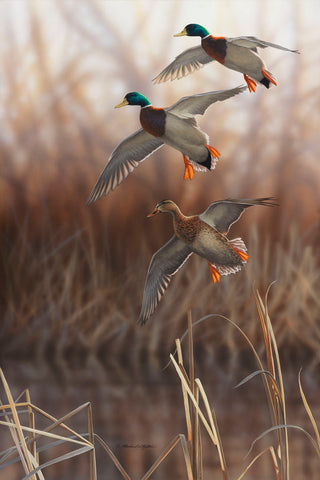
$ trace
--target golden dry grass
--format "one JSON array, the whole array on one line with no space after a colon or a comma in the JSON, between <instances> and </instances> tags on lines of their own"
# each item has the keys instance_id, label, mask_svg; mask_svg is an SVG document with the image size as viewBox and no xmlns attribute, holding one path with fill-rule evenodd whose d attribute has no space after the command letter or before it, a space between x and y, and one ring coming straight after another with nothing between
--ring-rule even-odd
<instances>
[{"instance_id":1,"label":"golden dry grass","mask_svg":"<svg viewBox=\"0 0 320 480\"><path fill-rule=\"evenodd\" d=\"M3 372L0 368L0 377L5 396L4 402L0 401L0 430L9 429L14 445L0 452L0 470L7 474L17 461L26 478L45 480L47 467L54 466L59 463L89 452L86 468L91 480L97 480L97 468L96 461L97 447L101 446L125 480L132 478L105 441L93 431L92 409L89 403L84 404L58 419L33 404L28 390L14 400ZM270 464L268 472L273 472L277 480L290 480L289 441L288 430L299 431L305 435L305 441L310 441L314 449L314 454L320 458L320 437L318 427L303 390L299 373L298 383L301 399L312 428L311 433L297 424L287 424L286 400L281 363L275 335L268 312L267 304L256 290L254 295L263 341L263 351L259 353L247 333L225 316L224 321L244 338L259 368L241 381L238 386L242 386L257 376L261 377L264 385L271 419L271 427L253 440L246 465L235 478L241 480L264 457L268 456ZM182 399L186 424L186 434L180 432L167 445L159 456L140 479L145 480L151 477L166 460L168 454L177 456L177 464L174 474L179 470L178 446L182 449L184 465L188 480L204 478L204 474L203 449L208 447L205 441L208 436L210 441L209 447L217 459L219 466L213 470L216 474L220 472L223 480L229 480L228 460L223 444L223 435L219 433L220 425L214 407L210 403L202 382L195 374L195 366L197 359L194 354L194 330L204 323L211 323L215 315L205 317L192 324L191 313L188 317L188 344L183 353L180 339L176 339L176 352L170 355L170 361L181 381ZM83 411L87 411L87 433L81 434L68 426L72 418ZM252 454L254 445L259 444L263 437L267 437L266 446ZM45 418L49 425L39 429L38 424L38 417ZM235 441L240 433L235 425L233 431ZM253 412L246 411L246 421L250 423L250 417ZM44 461L44 451L51 460ZM267 408L264 404L260 402L260 408ZM57 455L55 448L60 445ZM184 361L184 356L188 357L188 362Z\"/></svg>"}]
</instances>

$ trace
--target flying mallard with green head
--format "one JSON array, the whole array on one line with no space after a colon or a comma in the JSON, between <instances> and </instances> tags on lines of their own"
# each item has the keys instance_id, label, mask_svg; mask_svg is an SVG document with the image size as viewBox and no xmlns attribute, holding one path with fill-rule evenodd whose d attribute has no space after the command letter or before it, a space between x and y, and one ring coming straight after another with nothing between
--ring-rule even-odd
<instances>
[{"instance_id":1,"label":"flying mallard with green head","mask_svg":"<svg viewBox=\"0 0 320 480\"><path fill-rule=\"evenodd\" d=\"M114 107L118 108L127 105L135 105L140 106L140 121L142 128L123 140L114 150L106 166L102 172L88 199L87 204L92 203L116 188L129 174L137 166L150 155L165 144L169 145L182 153L185 165L184 179L193 179L194 169L202 171L213 170L220 154L216 149L209 145L208 137L198 126L195 115L203 115L208 107L218 101L222 101L234 96L246 90L247 86L242 86L231 89L209 92L181 98L178 102L167 108L155 108L145 96L138 92L129 92L120 103Z\"/></svg>"},{"instance_id":2,"label":"flying mallard with green head","mask_svg":"<svg viewBox=\"0 0 320 480\"><path fill-rule=\"evenodd\" d=\"M182 31L174 36L197 36L201 37L201 45L186 50L175 58L154 80L155 83L159 83L180 78L199 69L206 64L215 60L228 68L242 73L247 84L250 92L255 92L257 83L269 88L271 84L277 85L275 78L266 68L265 64L257 52L257 48L262 48L270 47L294 53L300 53L296 50L292 50L273 43L260 40L254 36L228 37L215 37L209 33L207 29L198 24L188 24Z\"/></svg>"}]
</instances>

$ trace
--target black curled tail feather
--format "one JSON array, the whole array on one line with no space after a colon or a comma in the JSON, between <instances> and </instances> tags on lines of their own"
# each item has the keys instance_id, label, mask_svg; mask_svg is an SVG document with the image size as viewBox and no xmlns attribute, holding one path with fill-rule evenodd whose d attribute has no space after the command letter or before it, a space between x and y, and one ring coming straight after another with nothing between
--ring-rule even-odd
<instances>
[{"instance_id":1,"label":"black curled tail feather","mask_svg":"<svg viewBox=\"0 0 320 480\"><path fill-rule=\"evenodd\" d=\"M201 165L205 166L208 170L211 170L212 160L210 151L207 148L208 153L207 160L206 158L205 162L201 162Z\"/></svg>"},{"instance_id":2,"label":"black curled tail feather","mask_svg":"<svg viewBox=\"0 0 320 480\"><path fill-rule=\"evenodd\" d=\"M190 160L192 159L188 158L189 162L190 162L196 171L203 171L210 170L208 171L214 170L217 162L219 158L219 151L215 154L211 153L209 149L206 146L208 152L206 160L202 162L198 161Z\"/></svg>"},{"instance_id":3,"label":"black curled tail feather","mask_svg":"<svg viewBox=\"0 0 320 480\"><path fill-rule=\"evenodd\" d=\"M268 78L263 77L261 81L260 79L260 83L263 84L268 90L270 87L270 80L266 79Z\"/></svg>"}]
</instances>

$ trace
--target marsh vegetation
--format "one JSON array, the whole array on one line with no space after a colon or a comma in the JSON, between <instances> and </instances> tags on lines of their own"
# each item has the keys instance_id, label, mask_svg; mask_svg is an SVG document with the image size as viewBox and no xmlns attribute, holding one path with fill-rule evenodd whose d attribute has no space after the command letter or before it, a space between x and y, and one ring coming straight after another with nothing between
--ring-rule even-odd
<instances>
[{"instance_id":1,"label":"marsh vegetation","mask_svg":"<svg viewBox=\"0 0 320 480\"><path fill-rule=\"evenodd\" d=\"M115 145L138 128L138 113L135 108L112 111L127 91L140 90L158 106L169 105L182 96L215 89L230 88L241 83L237 75L212 65L186 79L162 86L152 86L151 79L164 66L163 52L173 57L182 47L171 35L177 31L175 16L184 15L175 2L167 7L167 20L154 47L146 40L152 36L152 25L147 21L150 7L131 6L140 38L134 37L129 24L127 33L117 27L107 2L80 2L76 16L70 5L58 2L48 10L24 6L16 28L15 10L9 10L0 18L1 30L7 32L8 41L2 44L0 52L1 79L0 204L0 297L1 313L0 336L0 361L5 373L11 371L19 386L28 378L42 383L52 376L64 385L72 382L113 385L126 385L157 383L162 377L161 371L174 347L174 342L185 330L188 310L195 320L212 313L222 315L233 321L247 333L259 353L264 347L252 292L257 288L263 295L274 280L268 299L268 310L279 350L288 390L294 403L298 395L297 374L302 365L307 373L307 391L315 398L319 373L319 313L320 309L319 210L320 173L319 166L319 111L318 64L313 47L319 35L299 1L290 11L291 47L300 49L304 54L289 57L264 51L268 63L273 63L279 86L253 95L245 94L212 108L199 122L222 155L213 174L196 174L192 182L183 182L183 164L181 155L166 146L141 165L109 196L88 207L84 203ZM164 198L173 198L189 214L201 212L212 201L229 197L250 198L271 195L277 197L280 207L250 211L232 230L231 235L242 237L248 246L251 261L239 274L224 279L213 287L206 265L195 257L175 276L158 310L143 329L136 327L145 277L151 256L171 235L171 224L168 218L146 219L156 202ZM194 350L196 362L203 378L214 378L224 393L225 378L232 378L234 384L252 370L252 359L247 346L227 321L216 321L214 325L204 322L197 334ZM282 44L281 39L270 38L270 26L259 20L260 36ZM237 20L233 18L234 29L240 32ZM61 34L51 41L56 27ZM163 447L168 443L162 431ZM170 402L163 401L170 413ZM128 51L128 34L132 40Z\"/></svg>"}]
</instances>

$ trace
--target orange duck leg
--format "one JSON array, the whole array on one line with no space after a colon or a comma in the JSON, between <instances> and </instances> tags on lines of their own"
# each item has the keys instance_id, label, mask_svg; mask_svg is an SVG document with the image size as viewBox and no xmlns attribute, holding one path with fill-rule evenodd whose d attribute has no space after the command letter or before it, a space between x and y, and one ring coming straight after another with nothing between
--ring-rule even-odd
<instances>
[{"instance_id":1,"label":"orange duck leg","mask_svg":"<svg viewBox=\"0 0 320 480\"><path fill-rule=\"evenodd\" d=\"M206 145L206 146L208 149L211 155L215 158L219 158L220 156L220 154L218 150L217 150L213 147L207 144Z\"/></svg>"},{"instance_id":2,"label":"orange duck leg","mask_svg":"<svg viewBox=\"0 0 320 480\"><path fill-rule=\"evenodd\" d=\"M276 87L277 85L277 84L274 78L263 68L262 67L262 72L265 78L275 85Z\"/></svg>"},{"instance_id":3,"label":"orange duck leg","mask_svg":"<svg viewBox=\"0 0 320 480\"><path fill-rule=\"evenodd\" d=\"M250 258L248 254L237 248L229 244L229 245L237 254L241 259L243 261L248 262L249 258Z\"/></svg>"},{"instance_id":4,"label":"orange duck leg","mask_svg":"<svg viewBox=\"0 0 320 480\"><path fill-rule=\"evenodd\" d=\"M220 279L221 275L213 265L208 262L209 269L212 276L213 282L214 283L220 282Z\"/></svg>"},{"instance_id":5,"label":"orange duck leg","mask_svg":"<svg viewBox=\"0 0 320 480\"><path fill-rule=\"evenodd\" d=\"M185 155L183 155L184 164L185 164L184 180L188 179L192 180L194 176L194 169L192 165Z\"/></svg>"},{"instance_id":6,"label":"orange duck leg","mask_svg":"<svg viewBox=\"0 0 320 480\"><path fill-rule=\"evenodd\" d=\"M251 92L255 92L256 88L256 84L250 77L245 74L243 75L246 82L248 86L249 91Z\"/></svg>"}]
</instances>

